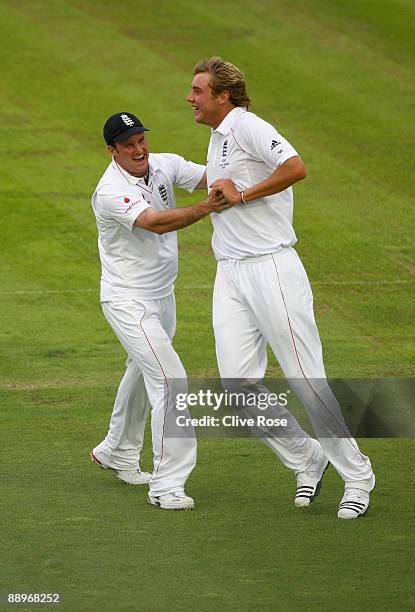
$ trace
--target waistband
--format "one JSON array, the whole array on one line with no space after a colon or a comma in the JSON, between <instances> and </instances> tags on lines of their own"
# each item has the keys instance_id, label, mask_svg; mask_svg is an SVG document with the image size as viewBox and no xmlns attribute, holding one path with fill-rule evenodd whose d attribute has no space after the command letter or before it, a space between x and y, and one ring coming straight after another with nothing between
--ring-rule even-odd
<instances>
[{"instance_id":1,"label":"waistband","mask_svg":"<svg viewBox=\"0 0 415 612\"><path fill-rule=\"evenodd\" d=\"M284 249L293 247L282 247L276 251L258 256L255 256L235 259L229 258L218 260L218 265L226 267L232 265L244 265L255 264L255 263L268 260L279 253Z\"/></svg>"}]
</instances>

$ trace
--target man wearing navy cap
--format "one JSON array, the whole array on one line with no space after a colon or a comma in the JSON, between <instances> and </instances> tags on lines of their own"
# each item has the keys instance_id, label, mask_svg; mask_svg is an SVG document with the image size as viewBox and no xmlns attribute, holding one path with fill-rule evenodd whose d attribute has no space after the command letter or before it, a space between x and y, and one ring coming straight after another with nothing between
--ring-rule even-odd
<instances>
[{"instance_id":1,"label":"man wearing navy cap","mask_svg":"<svg viewBox=\"0 0 415 612\"><path fill-rule=\"evenodd\" d=\"M172 344L175 327L175 301L173 284L178 271L178 259L176 230L188 226L214 212L219 213L230 206L214 195L190 207L176 208L174 185L190 191L206 187L205 167L186 160L175 154L150 154L145 134L147 130L136 116L127 111L110 116L104 127L104 138L112 158L91 199L98 227L98 244L102 268L101 285L101 302L104 315L128 354L126 371L118 389L107 436L91 453L91 459L103 467L112 469L121 480L130 484L149 484L149 503L167 509L187 509L195 507L193 499L185 494L184 485L196 462L196 441L194 436L170 437L166 431L169 411L173 408L175 395L187 391L185 370ZM139 460L149 406L151 410L151 422L154 459L153 475L140 471Z\"/></svg>"}]
</instances>

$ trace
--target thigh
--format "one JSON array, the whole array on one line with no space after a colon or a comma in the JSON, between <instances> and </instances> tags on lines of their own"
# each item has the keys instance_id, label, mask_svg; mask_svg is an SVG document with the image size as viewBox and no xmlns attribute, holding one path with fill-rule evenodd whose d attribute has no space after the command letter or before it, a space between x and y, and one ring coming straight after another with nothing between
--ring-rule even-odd
<instances>
[{"instance_id":1,"label":"thigh","mask_svg":"<svg viewBox=\"0 0 415 612\"><path fill-rule=\"evenodd\" d=\"M172 341L174 336L176 328L176 304L175 295L173 291L171 294L166 297L159 300L160 306L160 318L162 325L168 336Z\"/></svg>"},{"instance_id":2,"label":"thigh","mask_svg":"<svg viewBox=\"0 0 415 612\"><path fill-rule=\"evenodd\" d=\"M301 262L296 252L290 248L281 251L273 255L271 259L264 262L262 284L262 296L259 287L252 295L259 327L269 343L286 376L290 378L325 378L321 344L313 312L313 298L307 275Z\"/></svg>"},{"instance_id":3,"label":"thigh","mask_svg":"<svg viewBox=\"0 0 415 612\"><path fill-rule=\"evenodd\" d=\"M235 281L234 272L231 268L226 268L220 261L215 281L213 299L213 324L215 337L217 361L221 378L262 378L265 374L267 365L266 342L256 324L255 319L241 297L240 290Z\"/></svg>"},{"instance_id":4,"label":"thigh","mask_svg":"<svg viewBox=\"0 0 415 612\"><path fill-rule=\"evenodd\" d=\"M185 378L186 376L184 369L179 357L173 347L169 336L162 323L158 305L152 302L140 302L132 302L106 303L102 305L104 314L126 351L144 376L144 378L151 377L162 381L166 379Z\"/></svg>"}]
</instances>

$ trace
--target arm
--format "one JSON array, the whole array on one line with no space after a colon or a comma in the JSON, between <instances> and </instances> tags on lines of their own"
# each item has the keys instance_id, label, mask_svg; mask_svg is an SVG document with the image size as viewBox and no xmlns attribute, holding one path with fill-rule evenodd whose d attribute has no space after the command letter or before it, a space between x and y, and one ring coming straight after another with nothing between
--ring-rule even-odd
<instances>
[{"instance_id":1,"label":"arm","mask_svg":"<svg viewBox=\"0 0 415 612\"><path fill-rule=\"evenodd\" d=\"M307 172L304 164L302 160L298 155L290 158L278 167L267 179L250 187L243 191L243 198L246 203L253 200L281 192L306 177ZM212 190L217 194L221 192L228 203L237 204L242 202L241 194L230 179L217 179L211 186Z\"/></svg>"},{"instance_id":2,"label":"arm","mask_svg":"<svg viewBox=\"0 0 415 612\"><path fill-rule=\"evenodd\" d=\"M162 211L159 212L150 207L137 216L133 225L158 234L162 234L180 229L188 226L196 222L214 212L219 213L234 205L231 203L227 203L224 197L220 193L219 196L212 192L209 198L191 206Z\"/></svg>"},{"instance_id":3,"label":"arm","mask_svg":"<svg viewBox=\"0 0 415 612\"><path fill-rule=\"evenodd\" d=\"M195 189L207 189L207 183L206 170L202 178L198 184Z\"/></svg>"}]
</instances>

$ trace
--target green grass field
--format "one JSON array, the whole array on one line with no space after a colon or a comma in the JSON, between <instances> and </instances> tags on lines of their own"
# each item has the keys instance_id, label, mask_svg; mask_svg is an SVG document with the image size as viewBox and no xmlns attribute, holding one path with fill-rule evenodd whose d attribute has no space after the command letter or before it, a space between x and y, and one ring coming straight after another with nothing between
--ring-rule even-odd
<instances>
[{"instance_id":1,"label":"green grass field","mask_svg":"<svg viewBox=\"0 0 415 612\"><path fill-rule=\"evenodd\" d=\"M126 487L88 462L88 451L103 438L126 357L103 317L98 302L100 273L90 195L109 160L100 131L107 116L122 109L136 113L149 126L152 151L172 151L203 163L209 136L208 128L195 125L186 99L194 65L202 56L223 55L244 69L255 112L276 125L304 157L309 177L295 188L298 247L314 288L316 315L323 342L327 371L331 377L412 377L415 371L413 292L415 283L413 192L415 3L411 0L276 0L221 2L119 0L0 0L1 65L0 76L0 116L3 138L1 151L0 384L2 430L2 564L0 592L63 592L62 609L72 612L134 610L148 612L193 610L284 611L408 610L413 604L413 463L414 439L362 439L361 446L372 458L378 481L367 518L340 522L335 515L343 484L333 470L329 471L320 498L307 512L293 507L294 480L261 443L247 439L200 439L198 464L186 486L198 505L193 513L163 513L145 504L146 487ZM177 283L178 325L175 345L190 376L217 376L210 312L215 263L210 248L211 223L207 220L180 232L180 273ZM151 447L147 436L142 467L151 468ZM199 196L179 193L179 204L195 203ZM281 375L278 365L270 358L269 375Z\"/></svg>"}]
</instances>

